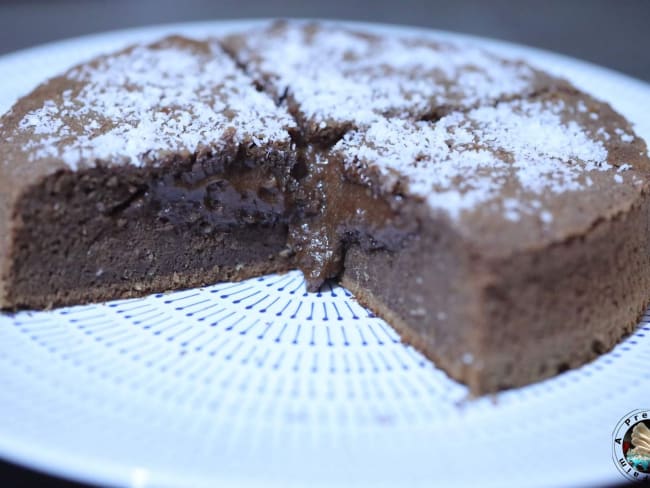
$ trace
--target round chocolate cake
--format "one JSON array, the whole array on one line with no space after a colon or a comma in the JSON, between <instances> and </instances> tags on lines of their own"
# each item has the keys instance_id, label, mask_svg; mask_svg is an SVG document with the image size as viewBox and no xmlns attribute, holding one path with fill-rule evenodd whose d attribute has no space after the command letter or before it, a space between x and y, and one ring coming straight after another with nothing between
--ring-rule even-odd
<instances>
[{"instance_id":1,"label":"round chocolate cake","mask_svg":"<svg viewBox=\"0 0 650 488\"><path fill-rule=\"evenodd\" d=\"M650 206L647 177L650 165L645 144L621 115L568 83L517 60L504 59L476 47L415 37L380 35L313 23L279 22L223 38L193 40L175 36L94 59L42 84L0 118L0 308L43 308L128 297L299 268L313 291L328 279L340 279L360 300L397 329L404 338L477 395L526 384L583 364L606 351L633 330L650 297Z\"/></svg>"}]
</instances>

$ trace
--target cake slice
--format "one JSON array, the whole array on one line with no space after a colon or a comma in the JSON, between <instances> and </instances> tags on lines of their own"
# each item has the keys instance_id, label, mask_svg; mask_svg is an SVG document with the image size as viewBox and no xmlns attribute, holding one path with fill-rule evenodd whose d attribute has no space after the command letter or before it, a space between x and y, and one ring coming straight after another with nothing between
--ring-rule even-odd
<instances>
[{"instance_id":1,"label":"cake slice","mask_svg":"<svg viewBox=\"0 0 650 488\"><path fill-rule=\"evenodd\" d=\"M151 45L138 46L85 63L44 84L19 102L0 121L0 308L38 308L140 295L150 292L206 284L289 269L286 246L288 217L286 192L295 158L289 133L295 125L287 111L276 107L271 97L261 93L214 41L199 42L179 37L171 37Z\"/></svg>"},{"instance_id":2,"label":"cake slice","mask_svg":"<svg viewBox=\"0 0 650 488\"><path fill-rule=\"evenodd\" d=\"M647 178L650 167L644 142L634 135L627 122L606 105L582 94L552 93L525 100L504 102L463 112L452 112L435 123L384 119L361 131L349 132L334 146L329 163L341 167L350 184L364 187L393 210L392 221L418 222L417 231L405 233L399 249L371 249L361 241L346 248L342 282L358 299L394 325L402 337L477 394L524 385L580 365L608 350L634 329L650 298L650 204Z\"/></svg>"}]
</instances>

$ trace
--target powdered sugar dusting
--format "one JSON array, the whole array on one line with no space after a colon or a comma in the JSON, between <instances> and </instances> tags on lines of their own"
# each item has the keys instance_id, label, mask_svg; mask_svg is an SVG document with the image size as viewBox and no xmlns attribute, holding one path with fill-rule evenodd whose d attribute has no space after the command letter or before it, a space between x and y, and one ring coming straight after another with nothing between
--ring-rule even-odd
<instances>
[{"instance_id":1,"label":"powdered sugar dusting","mask_svg":"<svg viewBox=\"0 0 650 488\"><path fill-rule=\"evenodd\" d=\"M357 126L371 124L381 114L401 117L412 116L417 117L429 115L441 107L468 108L493 101L501 97L521 94L532 90L535 74L531 68L521 63L506 61L470 45L460 45L391 36L380 37L352 32L344 29L292 22L260 31L246 33L234 49L236 55L252 74L271 86L279 98L287 91L298 104L301 116L322 129L330 123L352 123Z\"/></svg>"},{"instance_id":2,"label":"powdered sugar dusting","mask_svg":"<svg viewBox=\"0 0 650 488\"><path fill-rule=\"evenodd\" d=\"M217 148L228 141L261 145L274 141L289 141L287 128L293 126L292 118L284 111L277 108L272 99L254 88L250 79L242 73L216 43L197 43L171 38L154 46L138 46L126 51L71 70L66 76L72 85L80 87L77 94L73 89L63 91L58 101L46 100L41 107L26 114L18 126L18 131L30 136L23 149L30 152L31 159L60 158L74 169L82 162L90 163L96 160L127 162L136 165L167 152L196 151L202 148Z\"/></svg>"},{"instance_id":3,"label":"powdered sugar dusting","mask_svg":"<svg viewBox=\"0 0 650 488\"><path fill-rule=\"evenodd\" d=\"M566 122L561 119L565 104L560 100L548 101L520 101L499 103L496 107L482 107L466 113L454 112L434 123L387 119L375 122L367 130L348 133L333 149L343 155L348 171L367 177L371 169L380 173L387 191L393 191L398 183L407 183L409 191L425 199L432 208L442 210L456 220L463 212L474 210L488 203L496 203L505 219L516 221L525 213L538 215L542 223L549 224L554 218L535 195L582 190L589 186L589 175L593 172L611 170L612 166L607 162L608 152L602 141L591 136L588 131L574 120ZM624 179L618 175L613 182L620 183Z\"/></svg>"}]
</instances>

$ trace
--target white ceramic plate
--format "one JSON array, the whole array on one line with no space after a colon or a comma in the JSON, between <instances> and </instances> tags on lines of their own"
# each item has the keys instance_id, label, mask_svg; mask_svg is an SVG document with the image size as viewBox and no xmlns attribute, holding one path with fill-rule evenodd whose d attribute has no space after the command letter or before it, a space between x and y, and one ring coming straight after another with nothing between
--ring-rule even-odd
<instances>
[{"instance_id":1,"label":"white ceramic plate","mask_svg":"<svg viewBox=\"0 0 650 488\"><path fill-rule=\"evenodd\" d=\"M650 407L650 326L642 322L636 334L591 364L539 384L468 402L465 387L452 381L411 348L404 346L390 326L361 308L343 288L327 286L317 294L306 294L300 272L139 299L43 312L0 315L0 457L58 475L103 484L143 486L215 486L226 483L248 486L332 485L339 486L417 486L422 485L571 486L622 481L611 458L612 431L619 418L632 409ZM0 113L40 82L75 63L135 41L148 40L171 32L197 36L222 33L251 26L253 21L172 25L97 35L44 46L0 58ZM574 83L610 103L635 123L638 133L650 140L649 85L589 64L524 47L439 32L419 31L424 35L481 43L500 53L522 57L543 68L570 78ZM414 29L363 25L373 30L410 32Z\"/></svg>"}]
</instances>

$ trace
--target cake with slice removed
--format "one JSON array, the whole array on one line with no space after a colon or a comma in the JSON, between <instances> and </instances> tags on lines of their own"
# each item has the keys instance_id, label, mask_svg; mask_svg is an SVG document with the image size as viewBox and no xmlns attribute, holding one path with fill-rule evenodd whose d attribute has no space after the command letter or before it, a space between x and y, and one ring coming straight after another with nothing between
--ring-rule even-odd
<instances>
[{"instance_id":1,"label":"cake with slice removed","mask_svg":"<svg viewBox=\"0 0 650 488\"><path fill-rule=\"evenodd\" d=\"M362 301L399 330L402 337L477 394L527 384L591 360L632 331L650 298L649 163L645 145L621 115L567 83L517 61L503 59L473 47L412 37L357 32L328 25L280 22L222 39L202 41L174 37L93 60L43 84L0 119L0 306L6 309L46 307L131 296L300 268L312 290L329 278L338 278Z\"/></svg>"}]
</instances>

